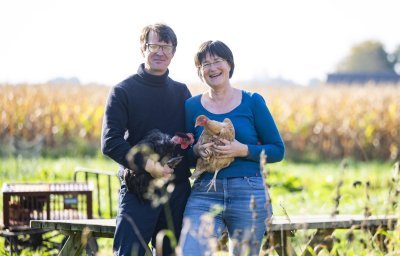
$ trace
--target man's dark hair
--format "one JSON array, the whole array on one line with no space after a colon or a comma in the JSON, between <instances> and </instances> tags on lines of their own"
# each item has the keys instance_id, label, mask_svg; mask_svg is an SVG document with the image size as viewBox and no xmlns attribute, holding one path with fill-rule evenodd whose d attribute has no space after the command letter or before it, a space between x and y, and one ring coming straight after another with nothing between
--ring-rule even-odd
<instances>
[{"instance_id":1,"label":"man's dark hair","mask_svg":"<svg viewBox=\"0 0 400 256\"><path fill-rule=\"evenodd\" d=\"M146 43L148 43L148 36L150 32L150 31L154 31L158 36L160 40L166 43L171 43L174 47L174 53L177 46L177 38L175 32L168 25L161 23L156 23L147 26L143 28L140 38L140 40L141 48L144 52L146 48Z\"/></svg>"},{"instance_id":2,"label":"man's dark hair","mask_svg":"<svg viewBox=\"0 0 400 256\"><path fill-rule=\"evenodd\" d=\"M201 44L194 58L195 64L197 68L198 75L203 81L203 78L201 74L201 68L202 63L206 57L208 55L213 56L217 56L223 59L228 63L230 67L229 78L231 78L233 74L235 65L233 56L232 52L228 46L222 42L217 40L218 41L214 41L210 40Z\"/></svg>"}]
</instances>

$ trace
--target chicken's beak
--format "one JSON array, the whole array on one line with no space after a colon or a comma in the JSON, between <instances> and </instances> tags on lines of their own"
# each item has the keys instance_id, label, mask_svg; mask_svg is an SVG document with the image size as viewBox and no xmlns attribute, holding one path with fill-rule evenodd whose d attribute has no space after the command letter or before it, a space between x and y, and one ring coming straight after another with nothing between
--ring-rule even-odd
<instances>
[{"instance_id":1,"label":"chicken's beak","mask_svg":"<svg viewBox=\"0 0 400 256\"><path fill-rule=\"evenodd\" d=\"M187 135L189 139L189 143L187 144L192 145L194 142L194 135L192 133L188 133L185 135Z\"/></svg>"},{"instance_id":2,"label":"chicken's beak","mask_svg":"<svg viewBox=\"0 0 400 256\"><path fill-rule=\"evenodd\" d=\"M183 158L183 156L179 156L172 158L169 160L168 159L167 165L172 169L173 169L180 163Z\"/></svg>"}]
</instances>

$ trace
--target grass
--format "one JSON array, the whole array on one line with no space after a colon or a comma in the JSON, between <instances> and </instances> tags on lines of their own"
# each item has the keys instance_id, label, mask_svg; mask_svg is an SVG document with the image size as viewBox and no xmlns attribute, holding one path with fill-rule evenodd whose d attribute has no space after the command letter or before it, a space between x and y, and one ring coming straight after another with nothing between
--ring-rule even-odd
<instances>
[{"instance_id":1,"label":"grass","mask_svg":"<svg viewBox=\"0 0 400 256\"><path fill-rule=\"evenodd\" d=\"M366 162L348 161L344 169L342 162L296 163L284 161L280 163L268 165L269 173L267 181L270 185L270 193L272 200L275 215L283 215L283 208L289 215L304 214L310 214L329 213L334 210L337 185L341 180L343 183L340 188L341 192L340 204L338 209L340 213L359 214L363 213L365 205L368 203L372 204L372 214L383 214L387 210L382 207L387 199L388 193L388 188L391 182L393 167L393 162L381 163L383 162ZM367 199L366 184L370 183L369 192L369 199Z\"/></svg>"},{"instance_id":2,"label":"grass","mask_svg":"<svg viewBox=\"0 0 400 256\"><path fill-rule=\"evenodd\" d=\"M335 211L342 214L364 214L367 210L374 214L382 214L398 212L397 208L391 204L390 192L393 187L393 168L394 162L362 162L349 160L344 163L339 161L323 162L296 162L284 161L280 163L267 165L268 171L267 181L275 215L289 215L329 214ZM74 169L79 166L113 171L117 172L118 166L109 159L101 157L93 158L58 158L54 159L44 158L3 158L0 162L0 185L7 182L39 182L72 181ZM100 243L100 249L103 255L111 254L112 239L102 239ZM116 209L117 183L113 187L114 204L113 208ZM101 181L101 193L106 193L104 187L105 181ZM0 237L0 253L4 250L3 241ZM94 213L98 206L94 199ZM2 200L0 200L0 207L2 207ZM346 235L339 233L339 237ZM339 242L338 246L343 246Z\"/></svg>"},{"instance_id":3,"label":"grass","mask_svg":"<svg viewBox=\"0 0 400 256\"><path fill-rule=\"evenodd\" d=\"M343 162L318 163L314 164L306 163L281 163L269 166L270 177L266 180L270 183L270 192L275 215L286 215L290 216L297 215L326 214L350 214L379 215L394 214L399 217L398 205L400 188L399 177L399 165L393 163L342 161ZM399 236L400 226L398 225L392 233L380 229L375 235L367 230L336 230L332 235L323 239L333 241L333 251L329 252L323 249L318 255L353 255L399 255L400 249L400 240ZM300 253L304 244L310 239L311 230L298 230L292 239L296 245L295 250ZM388 250L384 252L375 241L378 235L385 240ZM310 255L316 255L310 247Z\"/></svg>"}]
</instances>

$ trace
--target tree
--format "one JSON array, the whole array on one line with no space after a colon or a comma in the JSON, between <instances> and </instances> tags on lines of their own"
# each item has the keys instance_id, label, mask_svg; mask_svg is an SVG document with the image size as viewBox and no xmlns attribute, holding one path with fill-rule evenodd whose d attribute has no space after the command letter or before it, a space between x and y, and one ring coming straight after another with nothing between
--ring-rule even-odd
<instances>
[{"instance_id":1,"label":"tree","mask_svg":"<svg viewBox=\"0 0 400 256\"><path fill-rule=\"evenodd\" d=\"M389 55L389 57L390 61L394 64L394 68L397 73L400 74L400 45L398 45L395 51Z\"/></svg>"},{"instance_id":2,"label":"tree","mask_svg":"<svg viewBox=\"0 0 400 256\"><path fill-rule=\"evenodd\" d=\"M383 45L377 41L366 41L352 47L350 55L345 58L337 67L337 72L342 73L373 73L377 72L390 73L395 73L395 65L398 60L398 55L391 60L388 53L384 49ZM398 51L400 52L400 45Z\"/></svg>"}]
</instances>

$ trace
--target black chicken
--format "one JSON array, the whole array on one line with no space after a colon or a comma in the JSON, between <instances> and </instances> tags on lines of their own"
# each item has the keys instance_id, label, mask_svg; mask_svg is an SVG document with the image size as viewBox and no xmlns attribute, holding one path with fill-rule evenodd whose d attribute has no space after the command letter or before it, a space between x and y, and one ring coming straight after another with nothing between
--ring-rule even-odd
<instances>
[{"instance_id":1,"label":"black chicken","mask_svg":"<svg viewBox=\"0 0 400 256\"><path fill-rule=\"evenodd\" d=\"M182 160L183 156L175 155L175 149L176 145L180 145L181 149L186 149L194 142L194 138L192 134L178 133L172 137L167 134L163 133L157 129L154 129L147 133L145 137L131 149L127 155L127 159L130 167L130 169L125 169L123 177L126 185L129 191L135 193L139 200L144 201L144 195L147 191L150 182L153 178L144 168L148 158L155 158L163 165L167 164L172 169L176 167Z\"/></svg>"}]
</instances>

